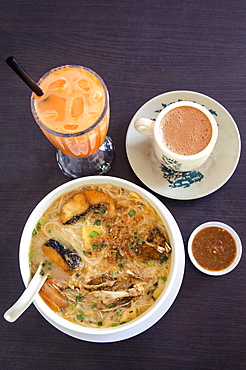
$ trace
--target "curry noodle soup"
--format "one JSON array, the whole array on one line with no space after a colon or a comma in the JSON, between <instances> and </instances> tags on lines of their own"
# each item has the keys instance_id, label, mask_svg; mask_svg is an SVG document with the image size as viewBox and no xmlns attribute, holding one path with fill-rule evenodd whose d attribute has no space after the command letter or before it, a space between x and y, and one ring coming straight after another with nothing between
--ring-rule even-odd
<instances>
[{"instance_id":1,"label":"curry noodle soup","mask_svg":"<svg viewBox=\"0 0 246 370\"><path fill-rule=\"evenodd\" d=\"M35 273L40 262L43 261L42 273L48 272L48 277L39 294L52 310L64 318L74 323L93 328L118 326L134 319L150 308L163 291L168 280L171 267L171 257L172 251L165 228L161 219L152 206L135 192L107 184L101 185L85 185L64 195L55 201L41 217L33 232L30 249L30 262L31 274Z\"/></svg>"}]
</instances>

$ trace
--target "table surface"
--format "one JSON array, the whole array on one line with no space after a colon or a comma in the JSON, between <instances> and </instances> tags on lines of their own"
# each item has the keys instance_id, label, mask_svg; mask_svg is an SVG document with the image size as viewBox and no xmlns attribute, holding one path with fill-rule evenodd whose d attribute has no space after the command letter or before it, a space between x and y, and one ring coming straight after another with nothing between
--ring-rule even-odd
<instances>
[{"instance_id":1,"label":"table surface","mask_svg":"<svg viewBox=\"0 0 246 370\"><path fill-rule=\"evenodd\" d=\"M244 244L246 240L245 215L245 199L246 165L244 145L246 138L245 70L246 64L246 2L239 0L175 0L91 1L85 0L35 1L21 0L17 2L4 0L1 7L0 75L1 125L3 132L0 139L1 160L1 230L1 333L0 338L1 368L6 369L25 369L33 367L37 369L103 369L116 367L120 369L246 369L245 337L246 276L245 255L234 271L221 277L211 277L200 272L191 264L187 254L187 240L193 229L201 223L211 220L223 221L235 228ZM19 240L26 221L33 208L49 191L71 180L62 174L56 163L55 150L38 128L31 115L29 104L30 91L7 65L4 60L11 55L15 56L35 81L52 67L71 63L88 66L99 73L105 81L110 92L111 114L109 134L114 142L116 150L114 163L107 175L123 178L148 189L133 172L126 155L125 140L129 123L137 110L147 101L157 95L174 90L189 90L208 95L219 102L231 113L237 124L242 139L242 151L237 170L225 185L210 195L199 199L182 201L167 198L149 190L166 205L176 219L184 239L186 264L183 282L179 294L168 312L150 329L130 339L113 343L93 343L72 338L51 326L38 312L33 305L13 324L6 322L2 315L20 295L23 289L23 284L20 274L18 256Z\"/></svg>"}]
</instances>

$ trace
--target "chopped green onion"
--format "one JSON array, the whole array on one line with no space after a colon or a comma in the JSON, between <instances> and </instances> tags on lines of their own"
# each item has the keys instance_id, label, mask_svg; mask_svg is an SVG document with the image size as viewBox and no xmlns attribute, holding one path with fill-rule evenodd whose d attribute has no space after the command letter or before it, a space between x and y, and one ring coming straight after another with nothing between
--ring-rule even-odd
<instances>
[{"instance_id":1,"label":"chopped green onion","mask_svg":"<svg viewBox=\"0 0 246 370\"><path fill-rule=\"evenodd\" d=\"M88 252L84 250L83 249L83 254L86 256L90 253Z\"/></svg>"},{"instance_id":2,"label":"chopped green onion","mask_svg":"<svg viewBox=\"0 0 246 370\"><path fill-rule=\"evenodd\" d=\"M134 245L132 244L131 243L128 247L129 249L133 249Z\"/></svg>"},{"instance_id":3,"label":"chopped green onion","mask_svg":"<svg viewBox=\"0 0 246 370\"><path fill-rule=\"evenodd\" d=\"M93 244L92 247L92 249L98 249L99 245L98 247L98 244Z\"/></svg>"},{"instance_id":4,"label":"chopped green onion","mask_svg":"<svg viewBox=\"0 0 246 370\"><path fill-rule=\"evenodd\" d=\"M112 327L115 327L119 325L118 323L114 323L113 322Z\"/></svg>"},{"instance_id":5,"label":"chopped green onion","mask_svg":"<svg viewBox=\"0 0 246 370\"><path fill-rule=\"evenodd\" d=\"M85 315L83 314L78 314L77 317L78 320L84 320L85 319Z\"/></svg>"},{"instance_id":6,"label":"chopped green onion","mask_svg":"<svg viewBox=\"0 0 246 370\"><path fill-rule=\"evenodd\" d=\"M115 306L117 304L115 303L111 303L107 306L110 308Z\"/></svg>"},{"instance_id":7,"label":"chopped green onion","mask_svg":"<svg viewBox=\"0 0 246 370\"><path fill-rule=\"evenodd\" d=\"M164 281L167 281L167 277L161 276L159 276L158 279L160 279Z\"/></svg>"},{"instance_id":8,"label":"chopped green onion","mask_svg":"<svg viewBox=\"0 0 246 370\"><path fill-rule=\"evenodd\" d=\"M101 224L101 220L95 220L94 225L100 226Z\"/></svg>"},{"instance_id":9,"label":"chopped green onion","mask_svg":"<svg viewBox=\"0 0 246 370\"><path fill-rule=\"evenodd\" d=\"M122 314L123 313L119 311L115 314L117 314L117 316L121 316Z\"/></svg>"},{"instance_id":10,"label":"chopped green onion","mask_svg":"<svg viewBox=\"0 0 246 370\"><path fill-rule=\"evenodd\" d=\"M83 298L82 296L76 296L76 302L81 302Z\"/></svg>"},{"instance_id":11,"label":"chopped green onion","mask_svg":"<svg viewBox=\"0 0 246 370\"><path fill-rule=\"evenodd\" d=\"M34 228L32 232L32 235L37 235L37 230Z\"/></svg>"},{"instance_id":12,"label":"chopped green onion","mask_svg":"<svg viewBox=\"0 0 246 370\"><path fill-rule=\"evenodd\" d=\"M100 209L94 212L96 214L102 214L106 213L106 209L102 208L103 209Z\"/></svg>"},{"instance_id":13,"label":"chopped green onion","mask_svg":"<svg viewBox=\"0 0 246 370\"><path fill-rule=\"evenodd\" d=\"M122 265L124 264L120 263L119 262L118 267L122 268L124 266Z\"/></svg>"},{"instance_id":14,"label":"chopped green onion","mask_svg":"<svg viewBox=\"0 0 246 370\"><path fill-rule=\"evenodd\" d=\"M159 262L161 264L162 264L169 259L167 258L169 257L165 256L161 258Z\"/></svg>"},{"instance_id":15,"label":"chopped green onion","mask_svg":"<svg viewBox=\"0 0 246 370\"><path fill-rule=\"evenodd\" d=\"M46 223L46 218L45 217L41 217L39 221L39 225L40 224L42 225Z\"/></svg>"},{"instance_id":16,"label":"chopped green onion","mask_svg":"<svg viewBox=\"0 0 246 370\"><path fill-rule=\"evenodd\" d=\"M92 234L88 234L90 235L88 236L93 238L98 235L100 235L102 234L94 230L90 233Z\"/></svg>"},{"instance_id":17,"label":"chopped green onion","mask_svg":"<svg viewBox=\"0 0 246 370\"><path fill-rule=\"evenodd\" d=\"M132 210L127 213L131 216L132 216L136 214L137 213L133 210Z\"/></svg>"},{"instance_id":18,"label":"chopped green onion","mask_svg":"<svg viewBox=\"0 0 246 370\"><path fill-rule=\"evenodd\" d=\"M142 245L145 244L145 241L141 239L138 241L138 244Z\"/></svg>"},{"instance_id":19,"label":"chopped green onion","mask_svg":"<svg viewBox=\"0 0 246 370\"><path fill-rule=\"evenodd\" d=\"M136 239L138 235L138 234L137 230L136 232L133 233L135 234L133 234Z\"/></svg>"},{"instance_id":20,"label":"chopped green onion","mask_svg":"<svg viewBox=\"0 0 246 370\"><path fill-rule=\"evenodd\" d=\"M154 261L153 260L149 260L147 263L148 266L150 267L154 265Z\"/></svg>"},{"instance_id":21,"label":"chopped green onion","mask_svg":"<svg viewBox=\"0 0 246 370\"><path fill-rule=\"evenodd\" d=\"M102 322L100 322L102 321L98 322L98 326L102 326Z\"/></svg>"}]
</instances>

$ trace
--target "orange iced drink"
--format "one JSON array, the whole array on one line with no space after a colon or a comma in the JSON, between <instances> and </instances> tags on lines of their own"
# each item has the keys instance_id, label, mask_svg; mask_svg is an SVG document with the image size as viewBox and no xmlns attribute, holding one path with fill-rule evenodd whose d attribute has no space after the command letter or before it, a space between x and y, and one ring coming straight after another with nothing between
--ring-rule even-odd
<instances>
[{"instance_id":1,"label":"orange iced drink","mask_svg":"<svg viewBox=\"0 0 246 370\"><path fill-rule=\"evenodd\" d=\"M97 151L104 141L108 130L109 118L109 102L107 89L102 79L94 72L87 68L79 66L64 66L53 69L40 79L39 84L44 93L40 98L33 93L31 100L32 112L36 121L45 135L57 149L70 156L81 158L88 157Z\"/></svg>"}]
</instances>

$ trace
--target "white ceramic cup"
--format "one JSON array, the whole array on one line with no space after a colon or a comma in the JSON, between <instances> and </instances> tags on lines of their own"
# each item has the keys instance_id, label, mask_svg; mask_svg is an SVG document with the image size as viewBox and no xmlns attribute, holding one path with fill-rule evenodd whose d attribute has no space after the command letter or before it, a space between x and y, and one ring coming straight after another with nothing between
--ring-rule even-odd
<instances>
[{"instance_id":1,"label":"white ceramic cup","mask_svg":"<svg viewBox=\"0 0 246 370\"><path fill-rule=\"evenodd\" d=\"M141 134L151 137L153 140L153 144L155 155L162 164L175 171L181 171L181 172L194 170L203 164L207 160L214 148L218 135L218 127L215 119L211 112L206 108L198 103L187 101L179 101L181 102L172 103L163 109L158 115L155 121L147 118L140 118L135 121L134 124L135 129ZM212 131L211 139L206 147L198 153L189 155L182 155L172 151L166 147L162 138L161 131L162 120L165 115L172 110L181 107L190 107L195 108L203 113L208 119L211 125Z\"/></svg>"}]
</instances>

